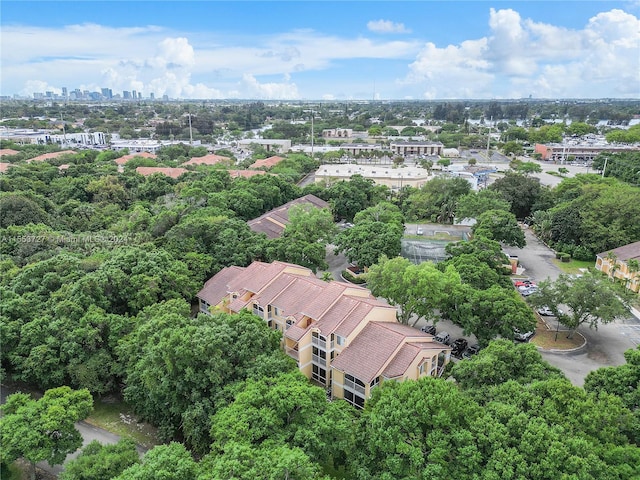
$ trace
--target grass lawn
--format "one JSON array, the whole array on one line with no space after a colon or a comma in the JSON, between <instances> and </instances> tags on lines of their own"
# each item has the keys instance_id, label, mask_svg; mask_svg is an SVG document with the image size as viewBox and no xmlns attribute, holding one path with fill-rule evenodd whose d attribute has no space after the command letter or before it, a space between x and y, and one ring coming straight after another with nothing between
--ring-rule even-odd
<instances>
[{"instance_id":1,"label":"grass lawn","mask_svg":"<svg viewBox=\"0 0 640 480\"><path fill-rule=\"evenodd\" d=\"M156 434L156 429L146 423L138 423L135 417L128 406L119 402L106 402L96 399L94 402L94 410L91 414L85 421L90 424L104 429L123 437L132 439L137 443L147 448L151 448L159 443Z\"/></svg>"},{"instance_id":2,"label":"grass lawn","mask_svg":"<svg viewBox=\"0 0 640 480\"><path fill-rule=\"evenodd\" d=\"M576 332L571 339L567 338L568 330L562 330L566 327L560 326L560 331L556 332L556 321L550 319L548 327L544 321L539 320L536 330L536 335L529 341L539 347L546 349L568 350L580 347L586 342L583 336Z\"/></svg>"},{"instance_id":3,"label":"grass lawn","mask_svg":"<svg viewBox=\"0 0 640 480\"><path fill-rule=\"evenodd\" d=\"M563 272L567 274L577 274L582 273L580 269L589 268L593 268L595 264L595 261L582 261L573 259L569 262L563 262L558 259L552 259L555 265L559 267Z\"/></svg>"}]
</instances>

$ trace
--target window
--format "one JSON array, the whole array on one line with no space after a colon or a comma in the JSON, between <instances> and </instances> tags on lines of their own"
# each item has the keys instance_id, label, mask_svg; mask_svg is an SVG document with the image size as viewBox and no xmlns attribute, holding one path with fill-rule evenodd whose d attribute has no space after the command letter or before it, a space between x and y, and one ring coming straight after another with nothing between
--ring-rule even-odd
<instances>
[{"instance_id":1,"label":"window","mask_svg":"<svg viewBox=\"0 0 640 480\"><path fill-rule=\"evenodd\" d=\"M364 407L364 402L365 402L364 398L352 392L345 389L344 392L344 398L345 400L358 408L363 409Z\"/></svg>"},{"instance_id":2,"label":"window","mask_svg":"<svg viewBox=\"0 0 640 480\"><path fill-rule=\"evenodd\" d=\"M314 364L313 366L312 364L312 375L313 379L323 384L326 384L326 370L323 368L319 366Z\"/></svg>"},{"instance_id":3,"label":"window","mask_svg":"<svg viewBox=\"0 0 640 480\"><path fill-rule=\"evenodd\" d=\"M260 316L262 318L264 318L264 308L257 304L254 304L253 307L253 314Z\"/></svg>"},{"instance_id":4,"label":"window","mask_svg":"<svg viewBox=\"0 0 640 480\"><path fill-rule=\"evenodd\" d=\"M336 342L338 346L344 346L346 343L346 338L339 335L336 335Z\"/></svg>"},{"instance_id":5,"label":"window","mask_svg":"<svg viewBox=\"0 0 640 480\"><path fill-rule=\"evenodd\" d=\"M379 376L375 378L374 378L370 384L370 388L373 388L378 385L380 381L380 377Z\"/></svg>"}]
</instances>

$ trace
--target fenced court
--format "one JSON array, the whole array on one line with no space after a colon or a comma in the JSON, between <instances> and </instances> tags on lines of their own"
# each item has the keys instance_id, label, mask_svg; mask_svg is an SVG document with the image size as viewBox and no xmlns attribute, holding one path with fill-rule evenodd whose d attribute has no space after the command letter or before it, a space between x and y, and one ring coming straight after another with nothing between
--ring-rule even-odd
<instances>
[{"instance_id":1,"label":"fenced court","mask_svg":"<svg viewBox=\"0 0 640 480\"><path fill-rule=\"evenodd\" d=\"M447 244L468 239L469 227L453 226L427 224L425 225L407 225L406 234L401 243L401 256L405 257L413 263L418 264L427 261L438 262L446 259L447 257L445 250ZM419 227L422 234L415 234Z\"/></svg>"}]
</instances>

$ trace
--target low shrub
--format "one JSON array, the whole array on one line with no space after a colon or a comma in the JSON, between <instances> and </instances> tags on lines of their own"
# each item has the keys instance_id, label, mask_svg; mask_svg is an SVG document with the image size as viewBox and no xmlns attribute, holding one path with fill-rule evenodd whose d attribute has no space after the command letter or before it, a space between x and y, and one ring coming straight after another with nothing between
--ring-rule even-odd
<instances>
[{"instance_id":1,"label":"low shrub","mask_svg":"<svg viewBox=\"0 0 640 480\"><path fill-rule=\"evenodd\" d=\"M365 284L366 282L366 278L362 276L355 276L351 274L352 273L347 270L343 270L342 273L342 277L347 281L358 285Z\"/></svg>"},{"instance_id":2,"label":"low shrub","mask_svg":"<svg viewBox=\"0 0 640 480\"><path fill-rule=\"evenodd\" d=\"M563 253L561 256L561 261L567 263L571 261L571 255L567 253Z\"/></svg>"}]
</instances>

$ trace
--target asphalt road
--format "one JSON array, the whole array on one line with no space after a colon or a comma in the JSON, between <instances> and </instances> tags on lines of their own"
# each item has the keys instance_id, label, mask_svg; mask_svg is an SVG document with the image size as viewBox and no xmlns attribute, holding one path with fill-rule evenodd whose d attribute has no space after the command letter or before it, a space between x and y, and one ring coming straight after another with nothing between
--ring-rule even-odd
<instances>
[{"instance_id":1,"label":"asphalt road","mask_svg":"<svg viewBox=\"0 0 640 480\"><path fill-rule=\"evenodd\" d=\"M578 330L587 340L587 346L578 352L561 354L541 351L543 358L563 371L574 385L582 386L587 373L602 367L620 365L625 363L623 352L629 349L636 348L640 341L640 320L630 314L628 318L608 324L599 326L597 330L582 325ZM547 279L555 280L562 271L552 261L555 256L552 250L545 246L528 228L525 232L527 246L522 249L506 246L505 251L510 255L518 256L520 263L525 269L523 274L538 282Z\"/></svg>"},{"instance_id":2,"label":"asphalt road","mask_svg":"<svg viewBox=\"0 0 640 480\"><path fill-rule=\"evenodd\" d=\"M83 439L83 443L82 448L95 440L103 444L114 444L118 442L121 437L103 429L91 425L81 420L75 424ZM63 465L50 466L45 460L36 464L38 468L48 473L58 476L64 469ZM20 391L20 389L10 386L2 384L0 387L0 404L4 404L7 396ZM66 457L65 463L77 457L80 453L80 449ZM141 446L137 447L139 453L143 454L147 449Z\"/></svg>"}]
</instances>

